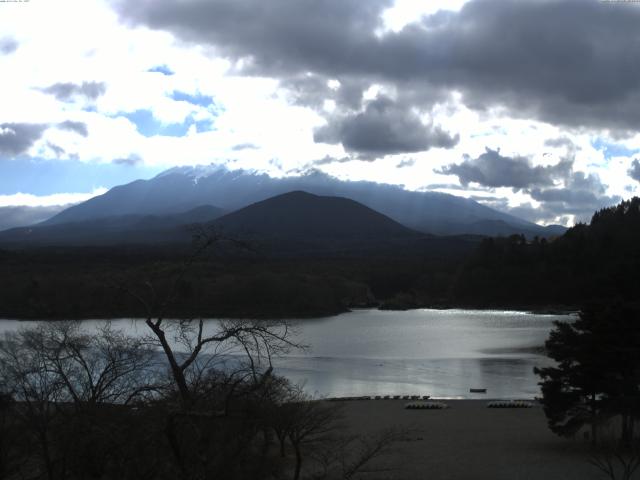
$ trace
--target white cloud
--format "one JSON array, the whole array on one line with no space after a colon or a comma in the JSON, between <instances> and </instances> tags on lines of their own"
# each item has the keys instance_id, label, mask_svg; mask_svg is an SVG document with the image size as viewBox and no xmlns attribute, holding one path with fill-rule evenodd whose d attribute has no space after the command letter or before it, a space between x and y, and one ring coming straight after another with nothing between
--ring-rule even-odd
<instances>
[{"instance_id":1,"label":"white cloud","mask_svg":"<svg viewBox=\"0 0 640 480\"><path fill-rule=\"evenodd\" d=\"M33 123L54 125L69 120L86 123L89 133L87 137L50 127L28 152L44 158L77 158L82 161L105 162L137 155L146 165L163 166L228 163L234 166L264 170L280 175L325 157L344 158L343 146L314 143L313 130L325 122L318 112L290 104L275 79L235 76L227 59L216 58L210 49L177 41L170 33L122 25L106 0L33 0L27 3L2 4L0 31L16 39L20 47L11 55L0 56L0 79L0 123ZM339 177L397 183L416 190L431 184L457 183L457 178L434 172L446 165L461 162L465 154L476 158L488 148L499 149L503 155L529 157L532 165L552 165L568 154L565 146L546 146L547 139L565 137L575 144L575 169L597 174L608 187L607 194L625 196L639 188L627 175L631 157L607 159L591 144L598 132L567 130L537 121L510 118L498 109L475 111L463 106L460 95L452 91L451 97L424 114L425 124L431 122L460 137L460 142L452 149L436 149L408 155L393 155L371 162L355 161L325 165L321 168ZM184 137L143 136L132 122L118 114L149 109L161 124L181 123L189 117L212 120L214 130L198 133L192 127ZM395 6L384 13L385 29L397 31L421 16L442 9L459 10L466 0L429 1L397 0ZM87 81L104 82L107 91L93 102L82 98L64 103L41 90L61 81L77 84ZM55 205L88 199L92 194L63 193L45 197L22 194L0 197L0 205ZM216 111L168 97L175 90L212 96ZM490 195L503 195L511 206L534 202L523 193L501 188ZM398 92L388 85L372 83L363 95L366 101L383 94L395 97ZM157 65L166 65L176 74L169 76L147 71ZM630 148L640 148L640 134L619 142ZM249 143L259 148L239 150L233 147ZM401 169L396 166L409 158L414 163ZM325 102L327 112L336 108L335 102ZM478 192L450 191L457 195L474 195ZM329 87L337 89L340 83L333 79ZM51 144L62 149L64 154L51 148Z\"/></svg>"},{"instance_id":2,"label":"white cloud","mask_svg":"<svg viewBox=\"0 0 640 480\"><path fill-rule=\"evenodd\" d=\"M388 31L398 31L422 16L432 14L440 10L457 11L469 0L431 0L427 1L405 0L396 0L394 6L386 10L383 15L384 28Z\"/></svg>"},{"instance_id":3,"label":"white cloud","mask_svg":"<svg viewBox=\"0 0 640 480\"><path fill-rule=\"evenodd\" d=\"M0 195L0 207L15 206L27 206L31 207L42 206L59 206L79 203L87 200L93 197L104 194L107 190L104 186L95 189L90 193L61 193L41 196L25 193L18 193L10 195Z\"/></svg>"}]
</instances>

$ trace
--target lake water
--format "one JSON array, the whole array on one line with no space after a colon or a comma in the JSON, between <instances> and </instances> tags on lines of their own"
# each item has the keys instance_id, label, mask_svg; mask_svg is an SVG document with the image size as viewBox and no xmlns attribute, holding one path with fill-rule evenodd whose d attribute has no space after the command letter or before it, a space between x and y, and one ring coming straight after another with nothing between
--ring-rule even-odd
<instances>
[{"instance_id":1,"label":"lake water","mask_svg":"<svg viewBox=\"0 0 640 480\"><path fill-rule=\"evenodd\" d=\"M555 320L570 321L573 317L566 315L542 315L519 312L461 310L422 310L400 311L359 310L331 317L296 322L300 341L310 346L307 351L292 353L274 361L275 372L303 384L309 393L323 396L393 395L428 395L447 398L531 398L539 394L538 379L533 372L533 367L549 365L549 360L534 349L543 345ZM113 324L134 333L147 332L140 321L118 320ZM0 331L13 330L27 322L1 320ZM469 393L470 388L487 388L487 394ZM88 325L99 323L93 319Z\"/></svg>"}]
</instances>

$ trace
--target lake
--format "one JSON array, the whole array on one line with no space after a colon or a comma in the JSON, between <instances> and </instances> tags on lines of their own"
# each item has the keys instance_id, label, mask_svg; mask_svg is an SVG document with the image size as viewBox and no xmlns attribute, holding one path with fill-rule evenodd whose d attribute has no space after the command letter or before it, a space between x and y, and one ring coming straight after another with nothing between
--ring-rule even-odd
<instances>
[{"instance_id":1,"label":"lake","mask_svg":"<svg viewBox=\"0 0 640 480\"><path fill-rule=\"evenodd\" d=\"M533 367L549 365L550 361L534 349L543 345L555 320L571 321L574 317L567 315L544 315L510 311L444 310L421 309L400 312L396 311L359 310L327 318L296 321L299 339L310 347L307 351L292 353L273 362L276 372L304 385L306 392L321 396L400 395L429 395L442 398L532 398L539 395L538 380L533 371ZM134 333L147 332L140 321L115 320L114 325ZM1 320L0 331L13 330L29 322ZM469 393L470 388L487 388L487 394ZM100 321L93 320L85 322L90 326Z\"/></svg>"}]
</instances>

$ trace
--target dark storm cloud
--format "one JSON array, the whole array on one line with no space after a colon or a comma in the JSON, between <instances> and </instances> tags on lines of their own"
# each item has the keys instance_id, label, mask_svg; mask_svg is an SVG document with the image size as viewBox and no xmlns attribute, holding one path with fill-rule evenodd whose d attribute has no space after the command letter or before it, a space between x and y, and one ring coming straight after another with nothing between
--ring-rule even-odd
<instances>
[{"instance_id":1,"label":"dark storm cloud","mask_svg":"<svg viewBox=\"0 0 640 480\"><path fill-rule=\"evenodd\" d=\"M83 96L90 100L94 100L106 92L106 85L101 82L84 82L80 84L70 83L57 83L43 89L41 90L44 92L53 95L60 101L68 101L77 96Z\"/></svg>"},{"instance_id":2,"label":"dark storm cloud","mask_svg":"<svg viewBox=\"0 0 640 480\"><path fill-rule=\"evenodd\" d=\"M631 167L628 171L629 176L633 179L639 182L640 182L640 161L637 159L633 159Z\"/></svg>"},{"instance_id":3,"label":"dark storm cloud","mask_svg":"<svg viewBox=\"0 0 640 480\"><path fill-rule=\"evenodd\" d=\"M0 53L6 55L10 54L17 50L19 44L14 38L10 37L0 38Z\"/></svg>"},{"instance_id":4,"label":"dark storm cloud","mask_svg":"<svg viewBox=\"0 0 640 480\"><path fill-rule=\"evenodd\" d=\"M538 186L553 186L556 179L567 176L572 166L572 160L561 160L558 164L551 166L532 166L530 161L524 157L509 157L500 155L499 151L487 148L485 153L473 159L469 158L459 164L452 164L445 167L437 173L448 175L456 175L461 183L466 186L471 183L476 183L486 187L510 187L518 190Z\"/></svg>"},{"instance_id":5,"label":"dark storm cloud","mask_svg":"<svg viewBox=\"0 0 640 480\"><path fill-rule=\"evenodd\" d=\"M362 80L346 79L342 79L336 88L330 88L329 83L329 78L318 75L305 74L307 75L298 76L282 79L279 86L289 91L289 99L295 104L319 109L323 107L325 100L333 100L338 107L356 110L360 109L361 104L363 97L363 92L368 88L368 83Z\"/></svg>"},{"instance_id":6,"label":"dark storm cloud","mask_svg":"<svg viewBox=\"0 0 640 480\"><path fill-rule=\"evenodd\" d=\"M424 151L433 148L451 148L459 142L459 136L453 136L436 126L424 124L417 113L401 105L386 97L378 97L367 104L363 112L329 119L329 124L319 128L314 132L314 141L333 144L341 143L347 151L357 153L365 157L373 157L399 153Z\"/></svg>"},{"instance_id":7,"label":"dark storm cloud","mask_svg":"<svg viewBox=\"0 0 640 480\"><path fill-rule=\"evenodd\" d=\"M359 59L353 56L370 47L369 42L375 38L374 30L381 25L380 13L392 4L393 0L296 0L272 0L268 2L261 0L194 0L179 2L168 0L142 0L134 3L121 1L118 8L122 17L136 23L143 23L153 28L171 30L181 38L199 43L207 43L215 46L224 54L232 58L245 58L250 62L244 68L253 71L267 72L279 76L284 73L325 72L339 72L352 62L358 63Z\"/></svg>"},{"instance_id":8,"label":"dark storm cloud","mask_svg":"<svg viewBox=\"0 0 640 480\"><path fill-rule=\"evenodd\" d=\"M616 204L622 199L618 196L606 196L606 187L596 174L587 174L578 171L572 173L565 183L564 188L551 188L545 189L535 188L528 191L532 198L542 203L544 210L558 216L567 214L576 215L579 221L588 221L596 210Z\"/></svg>"},{"instance_id":9,"label":"dark storm cloud","mask_svg":"<svg viewBox=\"0 0 640 480\"><path fill-rule=\"evenodd\" d=\"M56 126L61 129L74 132L84 137L87 137L89 132L88 131L87 125L83 122L72 121L68 120L60 123Z\"/></svg>"},{"instance_id":10,"label":"dark storm cloud","mask_svg":"<svg viewBox=\"0 0 640 480\"><path fill-rule=\"evenodd\" d=\"M640 99L640 65L636 53L640 48L640 10L636 5L610 4L596 0L471 0L458 12L441 12L425 17L399 31L376 36L381 14L392 2L388 0L327 0L323 1L195 0L176 2L168 0L143 0L133 3L121 3L120 15L132 22L172 31L180 38L213 46L232 60L244 59L238 68L246 74L268 75L284 80L311 72L325 79L387 83L413 92L417 102L422 90L454 89L462 93L465 105L480 110L499 105L508 108L513 115L567 125L635 130L640 118L640 110L635 107ZM321 83L304 87L306 98L326 91ZM432 95L424 95L425 103Z\"/></svg>"},{"instance_id":11,"label":"dark storm cloud","mask_svg":"<svg viewBox=\"0 0 640 480\"><path fill-rule=\"evenodd\" d=\"M41 124L19 123L2 123L0 126L0 155L16 156L26 152L42 135L47 126Z\"/></svg>"}]
</instances>

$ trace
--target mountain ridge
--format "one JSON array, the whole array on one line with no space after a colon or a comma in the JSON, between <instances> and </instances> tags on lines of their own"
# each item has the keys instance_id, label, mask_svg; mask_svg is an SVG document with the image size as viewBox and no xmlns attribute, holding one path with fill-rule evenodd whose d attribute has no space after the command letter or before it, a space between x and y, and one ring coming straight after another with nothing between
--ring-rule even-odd
<instances>
[{"instance_id":1,"label":"mountain ridge","mask_svg":"<svg viewBox=\"0 0 640 480\"><path fill-rule=\"evenodd\" d=\"M304 191L317 195L344 197L358 202L389 217L407 227L426 233L441 235L456 235L470 233L486 235L521 233L529 237L550 235L546 228L505 213L497 211L472 200L438 192L422 192L405 190L399 186L365 181L350 181L340 180L317 170L311 171L303 175L277 178L264 174L242 170L230 170L223 166L195 167L177 167L167 170L148 180L139 180L113 188L104 194L67 209L47 220L44 224L56 224L123 214L151 214L162 215L184 211L199 205L208 204L215 205L227 211L234 211L259 201L292 191ZM490 223L484 228L470 232L470 225L487 220L504 222L507 226L494 229Z\"/></svg>"}]
</instances>

